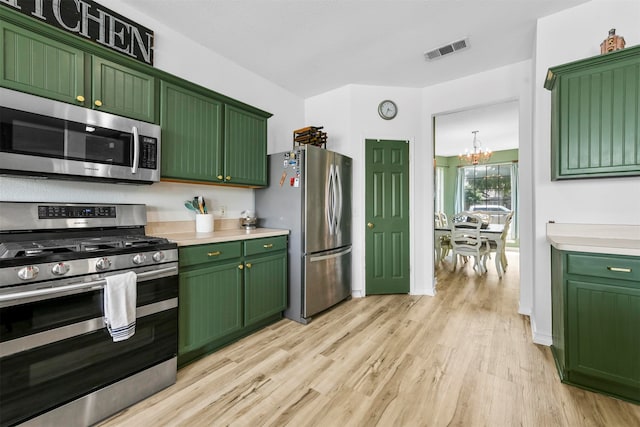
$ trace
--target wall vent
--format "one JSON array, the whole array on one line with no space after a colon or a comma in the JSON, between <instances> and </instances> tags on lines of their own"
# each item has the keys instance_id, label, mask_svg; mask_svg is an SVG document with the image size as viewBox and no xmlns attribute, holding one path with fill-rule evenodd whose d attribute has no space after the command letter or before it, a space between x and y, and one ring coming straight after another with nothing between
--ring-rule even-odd
<instances>
[{"instance_id":1,"label":"wall vent","mask_svg":"<svg viewBox=\"0 0 640 427\"><path fill-rule=\"evenodd\" d=\"M456 41L450 43L435 49L430 50L424 53L425 59L430 61L455 52L469 48L469 40L467 36L466 38Z\"/></svg>"}]
</instances>

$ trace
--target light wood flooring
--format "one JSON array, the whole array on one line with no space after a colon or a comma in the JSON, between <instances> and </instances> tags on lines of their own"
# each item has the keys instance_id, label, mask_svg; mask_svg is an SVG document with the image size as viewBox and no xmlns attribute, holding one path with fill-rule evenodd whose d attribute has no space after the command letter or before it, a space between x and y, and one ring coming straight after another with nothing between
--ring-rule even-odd
<instances>
[{"instance_id":1,"label":"light wood flooring","mask_svg":"<svg viewBox=\"0 0 640 427\"><path fill-rule=\"evenodd\" d=\"M402 295L374 296L346 301L304 326L289 320L283 320L180 370L176 384L104 422L102 426L461 426L640 426L640 406L635 405L560 383L549 347L532 344L528 317L518 314L518 253L509 253L510 265L506 276L499 281L492 263L486 276L477 276L468 264L453 274L448 262L437 270L438 292L436 297Z\"/></svg>"}]
</instances>

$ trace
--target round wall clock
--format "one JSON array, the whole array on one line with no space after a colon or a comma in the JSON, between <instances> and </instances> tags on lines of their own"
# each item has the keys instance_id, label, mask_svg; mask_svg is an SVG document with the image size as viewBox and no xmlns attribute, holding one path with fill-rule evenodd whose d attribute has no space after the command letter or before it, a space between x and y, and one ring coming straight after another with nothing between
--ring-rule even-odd
<instances>
[{"instance_id":1,"label":"round wall clock","mask_svg":"<svg viewBox=\"0 0 640 427\"><path fill-rule=\"evenodd\" d=\"M390 120L396 117L398 110L397 106L394 101L389 100L385 100L379 103L378 112L381 118L386 120Z\"/></svg>"}]
</instances>

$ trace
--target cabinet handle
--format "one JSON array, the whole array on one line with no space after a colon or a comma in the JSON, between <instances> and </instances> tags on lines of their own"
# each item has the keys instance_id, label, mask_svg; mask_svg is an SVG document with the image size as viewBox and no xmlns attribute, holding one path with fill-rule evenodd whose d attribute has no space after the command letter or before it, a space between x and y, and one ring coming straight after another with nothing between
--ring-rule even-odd
<instances>
[{"instance_id":1,"label":"cabinet handle","mask_svg":"<svg viewBox=\"0 0 640 427\"><path fill-rule=\"evenodd\" d=\"M632 271L632 269L631 268L627 268L613 267L609 266L606 268L610 271L617 272L631 273Z\"/></svg>"},{"instance_id":2,"label":"cabinet handle","mask_svg":"<svg viewBox=\"0 0 640 427\"><path fill-rule=\"evenodd\" d=\"M269 249L273 247L273 244L266 244L262 246L266 249Z\"/></svg>"},{"instance_id":3,"label":"cabinet handle","mask_svg":"<svg viewBox=\"0 0 640 427\"><path fill-rule=\"evenodd\" d=\"M238 264L238 269L243 270L244 266L245 265L240 264L239 266Z\"/></svg>"},{"instance_id":4,"label":"cabinet handle","mask_svg":"<svg viewBox=\"0 0 640 427\"><path fill-rule=\"evenodd\" d=\"M218 174L217 179L222 180L223 180L223 175L219 175Z\"/></svg>"},{"instance_id":5,"label":"cabinet handle","mask_svg":"<svg viewBox=\"0 0 640 427\"><path fill-rule=\"evenodd\" d=\"M77 101L80 102L84 102L85 100L84 96L80 95L79 94L76 98Z\"/></svg>"},{"instance_id":6,"label":"cabinet handle","mask_svg":"<svg viewBox=\"0 0 640 427\"><path fill-rule=\"evenodd\" d=\"M226 176L225 180L228 181L232 180L231 179L231 176Z\"/></svg>"},{"instance_id":7,"label":"cabinet handle","mask_svg":"<svg viewBox=\"0 0 640 427\"><path fill-rule=\"evenodd\" d=\"M208 252L207 254L209 257L218 256L223 252L219 251L215 251L213 252Z\"/></svg>"},{"instance_id":8,"label":"cabinet handle","mask_svg":"<svg viewBox=\"0 0 640 427\"><path fill-rule=\"evenodd\" d=\"M95 100L94 104L96 105L94 106L100 107L102 106L102 102L99 100Z\"/></svg>"},{"instance_id":9,"label":"cabinet handle","mask_svg":"<svg viewBox=\"0 0 640 427\"><path fill-rule=\"evenodd\" d=\"M252 264L250 263L246 263L246 267L249 268L253 267L252 266Z\"/></svg>"}]
</instances>

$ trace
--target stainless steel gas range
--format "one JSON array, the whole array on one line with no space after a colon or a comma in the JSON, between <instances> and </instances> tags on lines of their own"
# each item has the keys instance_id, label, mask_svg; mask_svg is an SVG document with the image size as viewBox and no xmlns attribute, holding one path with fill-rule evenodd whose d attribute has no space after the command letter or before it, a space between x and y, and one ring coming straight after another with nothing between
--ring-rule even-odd
<instances>
[{"instance_id":1,"label":"stainless steel gas range","mask_svg":"<svg viewBox=\"0 0 640 427\"><path fill-rule=\"evenodd\" d=\"M143 205L0 202L0 425L47 425L86 426L97 422L130 405L174 383L176 379L178 312L178 254L176 245L164 239L145 235L146 209ZM104 325L104 288L108 277L127 272L135 272L135 333L127 339L115 342Z\"/></svg>"}]
</instances>

